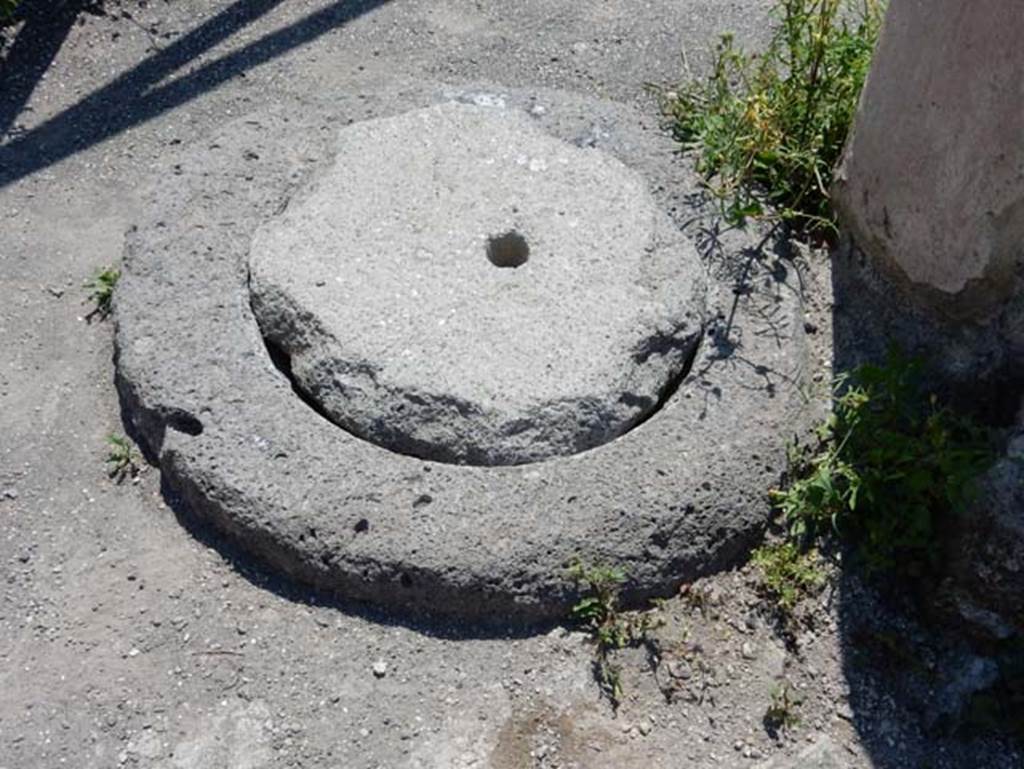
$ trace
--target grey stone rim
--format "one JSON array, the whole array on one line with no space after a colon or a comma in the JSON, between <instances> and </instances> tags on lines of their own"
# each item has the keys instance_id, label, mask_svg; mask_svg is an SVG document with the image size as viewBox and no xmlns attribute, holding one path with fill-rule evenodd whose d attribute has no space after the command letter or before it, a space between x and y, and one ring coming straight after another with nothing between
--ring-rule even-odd
<instances>
[{"instance_id":1,"label":"grey stone rim","mask_svg":"<svg viewBox=\"0 0 1024 769\"><path fill-rule=\"evenodd\" d=\"M551 134L582 144L598 144L644 175L666 209L679 219L694 215L685 197L696 184L671 158L673 146L650 117L616 104L555 92L425 88L278 107L239 119L177 158L175 176L153 187L149 216L129 233L116 305L116 380L129 427L194 514L215 526L254 556L293 578L339 595L399 610L460 617L501 624L563 616L579 593L564 571L573 559L622 565L630 575L623 594L630 603L675 590L680 583L732 563L764 525L768 514L765 494L785 468L785 442L808 418L802 391L805 350L798 278L792 265L756 252L740 253L755 243L753 235L725 234L709 260L711 321L687 379L651 419L611 442L580 454L517 466L479 467L439 464L393 453L354 437L308 408L270 359L247 301L247 242L259 222L274 212L326 154L331 127L347 117L389 114L453 98L527 111Z\"/></svg>"}]
</instances>

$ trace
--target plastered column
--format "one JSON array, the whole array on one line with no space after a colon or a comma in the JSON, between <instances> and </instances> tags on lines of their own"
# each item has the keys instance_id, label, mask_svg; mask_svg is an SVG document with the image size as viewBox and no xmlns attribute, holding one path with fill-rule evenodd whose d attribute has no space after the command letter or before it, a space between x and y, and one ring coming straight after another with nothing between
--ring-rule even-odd
<instances>
[{"instance_id":1,"label":"plastered column","mask_svg":"<svg viewBox=\"0 0 1024 769\"><path fill-rule=\"evenodd\" d=\"M905 294L918 305L954 321L984 322L995 316L1019 288L1021 256L1024 249L1024 4L1019 0L892 0L834 191L841 216L858 245L903 292L895 292L895 301L905 301Z\"/></svg>"}]
</instances>

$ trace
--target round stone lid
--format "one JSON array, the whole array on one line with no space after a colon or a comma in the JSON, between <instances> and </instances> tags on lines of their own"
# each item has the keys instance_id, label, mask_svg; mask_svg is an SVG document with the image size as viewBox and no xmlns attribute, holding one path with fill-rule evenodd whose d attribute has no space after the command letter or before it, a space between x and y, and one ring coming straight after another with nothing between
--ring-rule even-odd
<instances>
[{"instance_id":1,"label":"round stone lid","mask_svg":"<svg viewBox=\"0 0 1024 769\"><path fill-rule=\"evenodd\" d=\"M515 110L451 103L345 127L339 133L334 160L253 236L250 253L251 304L266 342L288 360L293 381L330 419L360 437L396 451L439 461L488 465L517 464L583 451L620 435L651 414L686 369L701 335L706 284L699 256L658 207L641 177L607 152L566 144L543 131L528 114Z\"/></svg>"}]
</instances>

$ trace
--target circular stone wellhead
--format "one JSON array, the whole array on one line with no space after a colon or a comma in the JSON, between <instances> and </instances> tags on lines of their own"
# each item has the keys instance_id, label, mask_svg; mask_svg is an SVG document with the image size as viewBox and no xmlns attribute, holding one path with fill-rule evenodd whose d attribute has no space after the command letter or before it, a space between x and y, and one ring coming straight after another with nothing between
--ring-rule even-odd
<instances>
[{"instance_id":1,"label":"circular stone wellhead","mask_svg":"<svg viewBox=\"0 0 1024 769\"><path fill-rule=\"evenodd\" d=\"M757 250L754 235L723 233L709 258L702 258L681 231L697 181L672 161L672 140L628 107L557 92L483 92L417 89L280 106L240 118L174 160L177 176L154 185L145 217L129 234L115 306L117 382L128 426L189 512L211 523L259 559L310 585L391 608L506 623L563 615L579 595L565 568L576 559L626 568L625 601L666 594L685 581L734 562L767 520L765 493L785 468L785 440L809 419L802 388L805 348L797 275L792 264Z\"/></svg>"},{"instance_id":2,"label":"circular stone wellhead","mask_svg":"<svg viewBox=\"0 0 1024 769\"><path fill-rule=\"evenodd\" d=\"M392 450L439 461L485 465L519 464L586 450L616 438L652 412L692 359L704 323L705 270L694 249L658 207L641 177L609 154L570 145L545 133L524 113L451 103L355 124L340 131L334 161L291 200L286 210L256 231L249 254L252 307L267 342L286 357L296 385L336 423L358 436Z\"/></svg>"}]
</instances>

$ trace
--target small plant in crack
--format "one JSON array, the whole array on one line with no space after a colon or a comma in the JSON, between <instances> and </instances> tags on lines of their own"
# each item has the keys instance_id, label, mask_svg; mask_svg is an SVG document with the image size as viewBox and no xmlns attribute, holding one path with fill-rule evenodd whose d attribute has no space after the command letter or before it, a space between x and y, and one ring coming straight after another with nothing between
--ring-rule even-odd
<instances>
[{"instance_id":1,"label":"small plant in crack","mask_svg":"<svg viewBox=\"0 0 1024 769\"><path fill-rule=\"evenodd\" d=\"M770 733L784 732L794 728L801 722L798 711L803 702L803 698L795 692L788 682L782 681L774 686L770 693L770 703L765 713L764 724Z\"/></svg>"},{"instance_id":2,"label":"small plant in crack","mask_svg":"<svg viewBox=\"0 0 1024 769\"><path fill-rule=\"evenodd\" d=\"M119 435L112 434L107 437L108 453L106 461L108 476L118 483L122 482L127 478L136 478L142 470L139 461L139 456L127 438Z\"/></svg>"},{"instance_id":3,"label":"small plant in crack","mask_svg":"<svg viewBox=\"0 0 1024 769\"><path fill-rule=\"evenodd\" d=\"M571 608L571 618L587 630L595 647L595 676L603 691L616 709L621 702L623 694L621 666L612 659L613 652L646 643L649 632L659 624L649 613L622 612L619 604L621 587L626 580L627 574L623 568L600 565L587 565L578 560L569 566L569 576L585 591L585 596Z\"/></svg>"},{"instance_id":4,"label":"small plant in crack","mask_svg":"<svg viewBox=\"0 0 1024 769\"><path fill-rule=\"evenodd\" d=\"M100 270L82 286L90 291L86 300L94 305L92 310L86 315L86 319L90 320L95 317L102 320L109 316L112 310L113 293L120 277L120 271L112 267L107 267Z\"/></svg>"}]
</instances>

